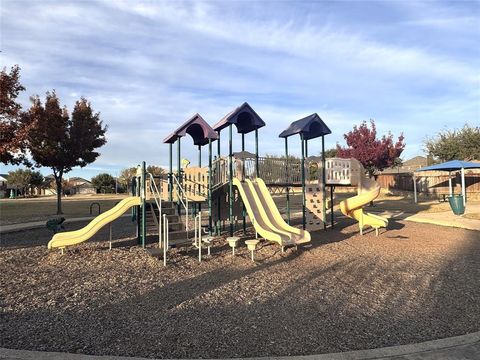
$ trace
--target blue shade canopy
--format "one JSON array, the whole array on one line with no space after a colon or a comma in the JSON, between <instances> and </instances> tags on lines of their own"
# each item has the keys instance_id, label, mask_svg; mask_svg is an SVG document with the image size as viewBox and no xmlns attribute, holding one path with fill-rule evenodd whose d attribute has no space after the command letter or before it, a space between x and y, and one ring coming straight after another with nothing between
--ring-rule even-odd
<instances>
[{"instance_id":1,"label":"blue shade canopy","mask_svg":"<svg viewBox=\"0 0 480 360\"><path fill-rule=\"evenodd\" d=\"M331 134L331 131L328 127L319 116L316 112L306 117L291 123L289 127L281 133L280 133L279 137L284 138L294 135L299 134L303 135L303 139L307 140L319 137L325 135Z\"/></svg>"},{"instance_id":2,"label":"blue shade canopy","mask_svg":"<svg viewBox=\"0 0 480 360\"><path fill-rule=\"evenodd\" d=\"M452 160L450 161L425 167L415 170L415 172L426 171L454 171L462 169L462 168L467 169L473 169L477 168L480 169L480 163L474 162L470 162L458 160Z\"/></svg>"},{"instance_id":3,"label":"blue shade canopy","mask_svg":"<svg viewBox=\"0 0 480 360\"><path fill-rule=\"evenodd\" d=\"M194 142L194 145L198 145L202 146L208 144L210 140L215 141L218 137L218 135L204 119L197 113L180 126L180 127L164 139L163 143L173 143L179 138L189 134L192 138Z\"/></svg>"},{"instance_id":4,"label":"blue shade canopy","mask_svg":"<svg viewBox=\"0 0 480 360\"><path fill-rule=\"evenodd\" d=\"M218 122L213 126L213 130L220 131L231 124L235 124L238 133L242 133L245 134L265 126L265 123L260 117L247 102L246 102L241 105L226 115Z\"/></svg>"}]
</instances>

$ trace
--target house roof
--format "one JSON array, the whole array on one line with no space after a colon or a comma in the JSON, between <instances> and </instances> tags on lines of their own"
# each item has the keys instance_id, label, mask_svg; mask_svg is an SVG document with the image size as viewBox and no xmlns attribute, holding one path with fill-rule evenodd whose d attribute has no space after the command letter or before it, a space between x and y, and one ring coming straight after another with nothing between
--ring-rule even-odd
<instances>
[{"instance_id":1,"label":"house roof","mask_svg":"<svg viewBox=\"0 0 480 360\"><path fill-rule=\"evenodd\" d=\"M71 177L67 179L70 181L81 182L86 183L90 183L92 182L84 178L80 177Z\"/></svg>"},{"instance_id":2,"label":"house roof","mask_svg":"<svg viewBox=\"0 0 480 360\"><path fill-rule=\"evenodd\" d=\"M425 166L428 164L428 160L426 157L422 156L416 156L403 162L403 166L411 167L412 166Z\"/></svg>"},{"instance_id":3,"label":"house roof","mask_svg":"<svg viewBox=\"0 0 480 360\"><path fill-rule=\"evenodd\" d=\"M265 123L260 117L247 102L245 102L227 114L214 125L213 128L216 131L220 131L226 127L232 124L236 126L238 134L239 133L245 134L258 129L266 125Z\"/></svg>"},{"instance_id":4,"label":"house roof","mask_svg":"<svg viewBox=\"0 0 480 360\"><path fill-rule=\"evenodd\" d=\"M197 113L185 122L178 128L164 139L162 143L168 143L172 144L178 139L188 134L191 136L194 142L194 145L198 145L202 146L208 144L210 139L211 140L215 141L218 137L218 135L206 121Z\"/></svg>"},{"instance_id":5,"label":"house roof","mask_svg":"<svg viewBox=\"0 0 480 360\"><path fill-rule=\"evenodd\" d=\"M279 137L284 138L294 135L298 134L303 135L304 140L307 140L330 134L332 132L319 116L316 112L312 114L299 120L292 122L289 127L280 133Z\"/></svg>"}]
</instances>

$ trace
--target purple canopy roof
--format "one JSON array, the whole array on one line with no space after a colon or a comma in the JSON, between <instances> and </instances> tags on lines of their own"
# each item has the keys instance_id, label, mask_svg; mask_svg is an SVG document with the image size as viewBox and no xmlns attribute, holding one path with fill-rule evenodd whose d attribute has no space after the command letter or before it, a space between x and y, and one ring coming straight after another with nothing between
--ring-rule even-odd
<instances>
[{"instance_id":1,"label":"purple canopy roof","mask_svg":"<svg viewBox=\"0 0 480 360\"><path fill-rule=\"evenodd\" d=\"M265 126L265 123L247 102L243 103L243 104L227 114L218 122L213 127L214 130L219 131L231 124L235 124L237 128L237 132L245 134Z\"/></svg>"},{"instance_id":2,"label":"purple canopy roof","mask_svg":"<svg viewBox=\"0 0 480 360\"><path fill-rule=\"evenodd\" d=\"M316 112L306 117L291 123L289 127L281 133L280 133L279 137L286 138L293 135L298 134L302 134L304 139L307 140L319 137L324 135L331 134L331 131L328 127L319 116Z\"/></svg>"},{"instance_id":3,"label":"purple canopy roof","mask_svg":"<svg viewBox=\"0 0 480 360\"><path fill-rule=\"evenodd\" d=\"M219 137L217 134L207 122L197 113L191 118L184 123L177 129L163 140L163 143L173 143L179 138L189 134L192 138L194 142L194 145L198 145L202 146L208 144L209 140L215 140Z\"/></svg>"}]
</instances>

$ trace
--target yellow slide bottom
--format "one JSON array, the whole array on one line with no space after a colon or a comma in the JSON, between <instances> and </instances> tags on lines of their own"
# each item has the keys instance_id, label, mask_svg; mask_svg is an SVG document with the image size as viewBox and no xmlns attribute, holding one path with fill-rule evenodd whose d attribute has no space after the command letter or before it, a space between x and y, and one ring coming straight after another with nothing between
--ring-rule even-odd
<instances>
[{"instance_id":1,"label":"yellow slide bottom","mask_svg":"<svg viewBox=\"0 0 480 360\"><path fill-rule=\"evenodd\" d=\"M291 238L295 244L307 243L311 241L311 236L308 231L291 226L284 220L277 207L265 183L261 178L257 178L254 182L248 180L256 190L256 191L259 196L259 200L265 210L267 216L272 224L277 228L284 231L290 233Z\"/></svg>"},{"instance_id":2,"label":"yellow slide bottom","mask_svg":"<svg viewBox=\"0 0 480 360\"><path fill-rule=\"evenodd\" d=\"M277 214L282 218L269 194L271 202L266 197L258 178L255 184L249 180L242 182L235 177L232 184L237 187L248 214L257 233L266 240L276 242L282 246L294 245L310 241L310 235L308 232L291 227L282 220L281 221L272 214L276 209Z\"/></svg>"},{"instance_id":3,"label":"yellow slide bottom","mask_svg":"<svg viewBox=\"0 0 480 360\"><path fill-rule=\"evenodd\" d=\"M377 198L380 192L380 187L378 186L372 190L364 192L358 195L351 198L345 200L340 203L340 208L342 213L346 216L353 218L359 222L360 231L362 234L364 226L371 226L377 230L382 227L387 227L388 223L388 219L380 216L369 213L363 212L363 207L370 202Z\"/></svg>"},{"instance_id":4,"label":"yellow slide bottom","mask_svg":"<svg viewBox=\"0 0 480 360\"><path fill-rule=\"evenodd\" d=\"M111 209L93 219L89 224L79 230L59 233L55 234L48 244L48 249L60 248L64 248L67 246L75 245L85 241L92 237L94 235L104 226L118 218L127 211L130 207L141 205L141 197L129 197L124 199Z\"/></svg>"}]
</instances>

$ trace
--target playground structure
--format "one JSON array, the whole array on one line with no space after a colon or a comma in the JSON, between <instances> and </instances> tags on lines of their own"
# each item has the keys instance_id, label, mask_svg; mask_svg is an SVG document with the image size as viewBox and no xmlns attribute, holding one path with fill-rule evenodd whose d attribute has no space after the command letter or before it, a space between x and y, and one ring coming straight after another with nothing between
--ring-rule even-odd
<instances>
[{"instance_id":1,"label":"playground structure","mask_svg":"<svg viewBox=\"0 0 480 360\"><path fill-rule=\"evenodd\" d=\"M246 102L229 113L212 127L197 113L163 140L169 147L169 171L166 177L155 177L146 172L145 161L138 168L136 177L132 181L132 195L93 220L85 228L75 231L56 234L47 247L61 249L85 241L102 228L132 208L132 219L137 221L137 236L139 244L145 247L147 233L157 233L159 248L163 250L165 262L168 248L184 244L192 244L191 235L196 234L193 244L199 251L199 260L204 242L210 248L212 236L221 234L228 224L227 234L232 237L240 219L245 232L248 217L258 235L281 246L282 250L287 246L295 246L311 241L310 231L327 228L327 213L333 226L333 199L335 186L358 186L358 195L341 202L340 207L343 214L357 220L362 234L364 226L371 226L378 232L378 228L387 226L387 219L363 212L363 207L378 196L380 188L373 180L366 178L363 168L356 159L324 158L324 136L332 132L316 113L294 122L278 136L285 140L285 154L283 158L259 157L258 132L266 124ZM302 187L302 229L291 226L290 192L293 187ZM198 165L190 168L190 161L181 157L181 139L188 134L198 148ZM286 221L281 215L268 189L284 188L286 196ZM299 134L301 143L301 159L291 158L288 149L288 138ZM308 156L309 140L321 138L321 157ZM228 128L228 155L221 156L221 132ZM245 150L245 136L252 132L255 137L255 152L251 153ZM241 152L233 152L233 127L241 136ZM208 145L208 166L202 166L202 147ZM173 167L173 148L176 143L177 161L176 172ZM208 224L202 224L202 207L208 214ZM217 141L217 154L213 155L212 144ZM202 240L202 234L207 234L211 236ZM189 227L193 219L193 228Z\"/></svg>"}]
</instances>

